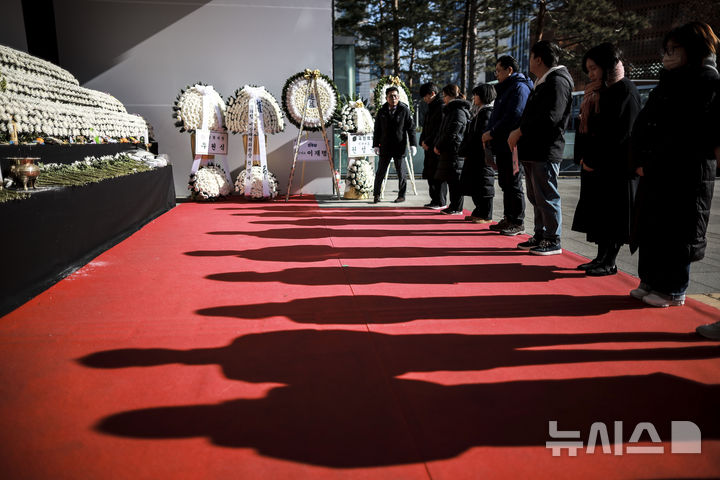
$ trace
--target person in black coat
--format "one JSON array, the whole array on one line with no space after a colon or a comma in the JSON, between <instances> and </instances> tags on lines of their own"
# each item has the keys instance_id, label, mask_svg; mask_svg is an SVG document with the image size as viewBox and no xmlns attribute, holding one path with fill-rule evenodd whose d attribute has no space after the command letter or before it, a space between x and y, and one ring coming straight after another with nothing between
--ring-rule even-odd
<instances>
[{"instance_id":1,"label":"person in black coat","mask_svg":"<svg viewBox=\"0 0 720 480\"><path fill-rule=\"evenodd\" d=\"M629 242L631 210L638 179L629 164L629 143L632 127L640 109L640 98L636 86L624 76L624 70L619 51L610 43L603 43L590 49L584 56L582 65L590 80L586 87L581 107L580 124L575 141L575 160L581 164L581 190L572 225L573 230L586 233L588 241L598 244L598 252L595 259L576 267L591 276L603 276L617 273L616 259L621 246Z\"/></svg>"},{"instance_id":2,"label":"person in black coat","mask_svg":"<svg viewBox=\"0 0 720 480\"><path fill-rule=\"evenodd\" d=\"M519 128L509 134L508 144L512 151L517 145L518 156L526 175L526 190L528 199L534 208L534 236L529 240L518 244L518 249L524 249L535 255L553 255L562 253L560 241L562 226L561 201L557 181L565 143L564 133L571 109L574 83L566 67L558 64L560 48L555 44L542 40L532 45L530 57L530 70L538 79L525 107Z\"/></svg>"},{"instance_id":3,"label":"person in black coat","mask_svg":"<svg viewBox=\"0 0 720 480\"><path fill-rule=\"evenodd\" d=\"M398 177L398 196L394 203L404 202L407 183L405 175L404 161L408 140L411 146L412 156L416 154L416 146L415 127L411 112L408 106L399 101L399 95L397 87L391 86L386 91L386 103L379 109L375 121L373 140L373 145L375 152L379 157L379 162L375 177L374 188L374 204L379 202L383 181L389 167L390 159L394 161L395 166Z\"/></svg>"},{"instance_id":4,"label":"person in black coat","mask_svg":"<svg viewBox=\"0 0 720 480\"><path fill-rule=\"evenodd\" d=\"M462 159L457 155L471 117L469 104L457 85L449 84L442 89L444 103L442 121L435 143L434 152L440 156L435 176L437 180L446 181L449 189L450 203L446 209L440 211L445 214L455 215L462 214L464 197L460 184L460 173L462 169Z\"/></svg>"},{"instance_id":5,"label":"person in black coat","mask_svg":"<svg viewBox=\"0 0 720 480\"><path fill-rule=\"evenodd\" d=\"M487 161L492 156L489 143L486 150L483 144L482 135L486 130L493 108L493 103L496 97L495 87L488 84L480 84L473 89L473 104L477 109L471 121L460 148L460 155L465 158L460 179L462 194L471 197L476 208L464 219L477 223L491 223L492 219L495 175L492 162Z\"/></svg>"},{"instance_id":6,"label":"person in black coat","mask_svg":"<svg viewBox=\"0 0 720 480\"><path fill-rule=\"evenodd\" d=\"M419 93L423 100L428 105L424 120L422 130L419 141L420 146L424 149L424 165L422 177L428 181L430 199L430 203L424 205L425 208L436 209L442 209L446 207L447 191L447 183L442 181L435 180L435 175L437 164L439 160L438 155L434 153L434 141L440 127L442 115L443 100L434 83L430 82L421 85Z\"/></svg>"},{"instance_id":7,"label":"person in black coat","mask_svg":"<svg viewBox=\"0 0 720 480\"><path fill-rule=\"evenodd\" d=\"M720 79L716 69L703 64L704 59L717 52L717 37L709 30L712 37L696 21L674 29L663 40L663 68L658 86L653 90L635 122L631 139L632 159L640 177L630 246L632 252L639 250L638 271L642 283L629 294L655 307L679 306L684 304L686 290L689 284L690 263L703 258L707 242L706 235L716 169L716 156L720 150L720 123L717 112Z\"/></svg>"}]
</instances>

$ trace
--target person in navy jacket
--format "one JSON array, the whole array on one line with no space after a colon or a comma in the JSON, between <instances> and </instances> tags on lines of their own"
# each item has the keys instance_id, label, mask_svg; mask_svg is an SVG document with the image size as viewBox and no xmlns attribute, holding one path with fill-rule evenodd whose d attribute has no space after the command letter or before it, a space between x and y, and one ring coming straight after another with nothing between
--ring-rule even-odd
<instances>
[{"instance_id":1,"label":"person in navy jacket","mask_svg":"<svg viewBox=\"0 0 720 480\"><path fill-rule=\"evenodd\" d=\"M504 217L499 223L489 226L490 230L497 231L506 235L516 235L524 231L524 216L525 206L524 193L522 187L522 172L513 163L513 155L507 143L507 139L511 131L519 126L521 117L533 84L525 75L519 72L519 65L513 57L505 55L498 58L496 66L496 75L498 82L496 89L497 96L487 128L482 137L483 143L491 148L496 160L498 175L498 183L503 192Z\"/></svg>"}]
</instances>

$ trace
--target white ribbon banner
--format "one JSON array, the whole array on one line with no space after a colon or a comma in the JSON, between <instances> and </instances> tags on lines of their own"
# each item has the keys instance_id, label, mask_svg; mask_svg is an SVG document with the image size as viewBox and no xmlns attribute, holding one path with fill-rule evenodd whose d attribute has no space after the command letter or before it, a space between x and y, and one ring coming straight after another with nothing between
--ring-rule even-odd
<instances>
[{"instance_id":1,"label":"white ribbon banner","mask_svg":"<svg viewBox=\"0 0 720 480\"><path fill-rule=\"evenodd\" d=\"M252 188L252 173L253 159L258 157L262 173L262 179L263 197L266 198L270 197L269 182L264 127L264 118L262 108L262 102L256 91L251 90L251 98L249 104L248 120L249 128L246 155L246 171L244 196L250 196ZM257 135L258 140L259 152L257 156L253 155L254 151L254 140Z\"/></svg>"}]
</instances>

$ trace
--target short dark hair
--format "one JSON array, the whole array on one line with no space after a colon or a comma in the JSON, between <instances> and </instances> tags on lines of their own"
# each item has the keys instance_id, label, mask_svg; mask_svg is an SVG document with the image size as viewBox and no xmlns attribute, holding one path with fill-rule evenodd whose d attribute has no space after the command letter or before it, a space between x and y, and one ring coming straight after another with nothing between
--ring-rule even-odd
<instances>
[{"instance_id":1,"label":"short dark hair","mask_svg":"<svg viewBox=\"0 0 720 480\"><path fill-rule=\"evenodd\" d=\"M603 72L602 80L607 80L608 73L621 61L622 52L611 43L604 42L588 50L584 55L582 59L582 69L587 75L588 71L586 63L588 59L592 60Z\"/></svg>"},{"instance_id":2,"label":"short dark hair","mask_svg":"<svg viewBox=\"0 0 720 480\"><path fill-rule=\"evenodd\" d=\"M497 96L496 91L493 85L482 83L473 88L472 94L478 96L483 104L489 104L493 102Z\"/></svg>"},{"instance_id":3,"label":"short dark hair","mask_svg":"<svg viewBox=\"0 0 720 480\"><path fill-rule=\"evenodd\" d=\"M513 72L519 72L519 65L516 59L509 55L505 55L498 58L496 64L500 64L506 70L511 67L513 68Z\"/></svg>"},{"instance_id":4,"label":"short dark hair","mask_svg":"<svg viewBox=\"0 0 720 480\"><path fill-rule=\"evenodd\" d=\"M560 49L558 45L542 39L534 44L531 49L531 54L535 57L540 58L546 67L551 68L557 65L559 61Z\"/></svg>"},{"instance_id":5,"label":"short dark hair","mask_svg":"<svg viewBox=\"0 0 720 480\"><path fill-rule=\"evenodd\" d=\"M689 64L701 64L704 59L712 54L718 54L718 38L708 24L694 21L676 28L667 33L663 40L663 48L666 48L669 41L672 40L680 45L686 52Z\"/></svg>"},{"instance_id":6,"label":"short dark hair","mask_svg":"<svg viewBox=\"0 0 720 480\"><path fill-rule=\"evenodd\" d=\"M395 86L389 86L385 91L386 98L388 94L394 91L394 92L398 92L399 95L399 91L397 87Z\"/></svg>"},{"instance_id":7,"label":"short dark hair","mask_svg":"<svg viewBox=\"0 0 720 480\"><path fill-rule=\"evenodd\" d=\"M420 86L419 93L420 97L424 97L427 95L432 93L437 94L438 90L437 86L432 82L429 82L425 83Z\"/></svg>"}]
</instances>

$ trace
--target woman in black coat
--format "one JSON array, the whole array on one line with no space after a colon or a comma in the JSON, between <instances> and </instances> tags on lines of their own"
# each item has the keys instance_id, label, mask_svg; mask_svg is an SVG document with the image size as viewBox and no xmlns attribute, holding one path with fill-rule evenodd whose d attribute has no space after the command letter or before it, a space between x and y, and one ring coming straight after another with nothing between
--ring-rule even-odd
<instances>
[{"instance_id":1,"label":"woman in black coat","mask_svg":"<svg viewBox=\"0 0 720 480\"><path fill-rule=\"evenodd\" d=\"M457 85L450 84L443 87L443 99L445 103L441 124L435 143L434 152L440 156L435 174L436 180L445 181L448 185L450 201L449 207L441 211L442 213L454 215L463 213L463 194L460 184L460 173L462 169L462 161L458 155L459 149L471 117L469 104Z\"/></svg>"},{"instance_id":2,"label":"woman in black coat","mask_svg":"<svg viewBox=\"0 0 720 480\"><path fill-rule=\"evenodd\" d=\"M581 107L580 122L575 144L575 159L582 166L580 195L571 229L587 234L587 240L598 245L597 258L576 267L591 276L603 276L617 273L616 258L621 246L629 242L631 211L637 183L636 177L630 166L629 157L630 136L633 124L640 110L640 99L636 86L624 76L624 70L619 51L611 43L604 43L590 49L584 56L582 66L589 79Z\"/></svg>"},{"instance_id":3,"label":"woman in black coat","mask_svg":"<svg viewBox=\"0 0 720 480\"><path fill-rule=\"evenodd\" d=\"M689 278L690 262L703 259L706 245L706 233L713 191L717 156L720 152L720 121L716 113L720 89L717 69L704 64L704 60L717 52L717 38L709 27L706 31L699 22L693 22L672 30L663 41L663 68L658 86L651 92L647 102L637 118L632 134L633 161L640 176L631 242L631 251L639 250L638 270L641 284L629 294L655 307L679 306L684 304Z\"/></svg>"},{"instance_id":4,"label":"woman in black coat","mask_svg":"<svg viewBox=\"0 0 720 480\"><path fill-rule=\"evenodd\" d=\"M464 159L460 180L462 194L472 198L475 208L465 219L477 223L491 223L492 219L495 176L493 166L486 161L487 155L482 140L482 135L486 130L493 108L493 104L496 97L495 87L488 84L480 84L473 89L473 103L477 110L470 123L461 145L459 153Z\"/></svg>"}]
</instances>

